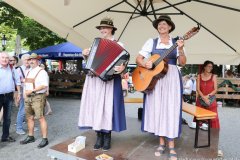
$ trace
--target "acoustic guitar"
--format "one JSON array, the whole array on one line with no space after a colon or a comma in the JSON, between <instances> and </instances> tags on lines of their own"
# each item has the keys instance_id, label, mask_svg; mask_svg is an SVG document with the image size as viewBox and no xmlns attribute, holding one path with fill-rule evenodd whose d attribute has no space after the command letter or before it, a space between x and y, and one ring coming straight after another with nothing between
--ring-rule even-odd
<instances>
[{"instance_id":1,"label":"acoustic guitar","mask_svg":"<svg viewBox=\"0 0 240 160\"><path fill-rule=\"evenodd\" d=\"M146 93L152 90L157 82L159 78L163 77L167 72L168 68L168 64L167 63L164 59L178 46L176 42L173 46L172 46L161 56L157 54L154 54L148 59L153 62L153 66L152 69L148 69L143 67L137 66L133 72L132 74L132 78L134 86L137 91L144 92ZM182 37L179 39L187 40L194 36L200 29L199 25L198 27L193 28L189 31Z\"/></svg>"}]
</instances>

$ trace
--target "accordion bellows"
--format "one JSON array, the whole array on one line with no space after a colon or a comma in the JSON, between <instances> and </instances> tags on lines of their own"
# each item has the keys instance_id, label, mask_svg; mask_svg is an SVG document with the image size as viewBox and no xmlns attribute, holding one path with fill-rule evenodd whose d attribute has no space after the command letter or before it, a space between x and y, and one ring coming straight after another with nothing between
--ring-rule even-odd
<instances>
[{"instance_id":1,"label":"accordion bellows","mask_svg":"<svg viewBox=\"0 0 240 160\"><path fill-rule=\"evenodd\" d=\"M87 62L85 69L89 70L104 81L106 81L110 80L114 77L115 69L114 71L114 66L118 66L122 64L127 64L129 60L130 56L128 52L121 46L115 41L99 38L95 38L91 48Z\"/></svg>"}]
</instances>

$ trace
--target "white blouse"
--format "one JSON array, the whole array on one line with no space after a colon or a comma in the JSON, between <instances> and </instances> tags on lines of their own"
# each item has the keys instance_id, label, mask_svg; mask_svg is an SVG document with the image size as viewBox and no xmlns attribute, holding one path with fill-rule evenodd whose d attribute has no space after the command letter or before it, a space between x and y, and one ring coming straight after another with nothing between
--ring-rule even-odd
<instances>
[{"instance_id":1,"label":"white blouse","mask_svg":"<svg viewBox=\"0 0 240 160\"><path fill-rule=\"evenodd\" d=\"M151 56L152 48L153 50L154 39L151 38L147 40L140 51L139 50L139 54L145 57L145 58L149 58ZM161 40L159 35L157 44L156 49L168 49L173 45L172 40L172 39L170 36L168 45L161 43ZM178 49L177 47L177 57L179 56ZM184 53L186 56L185 52L186 54L185 49L185 47L184 49Z\"/></svg>"}]
</instances>

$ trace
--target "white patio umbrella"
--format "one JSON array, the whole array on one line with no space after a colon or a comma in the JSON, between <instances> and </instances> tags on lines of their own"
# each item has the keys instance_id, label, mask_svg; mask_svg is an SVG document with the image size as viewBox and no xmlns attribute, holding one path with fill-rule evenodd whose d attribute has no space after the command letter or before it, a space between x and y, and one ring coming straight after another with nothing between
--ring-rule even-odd
<instances>
[{"instance_id":1,"label":"white patio umbrella","mask_svg":"<svg viewBox=\"0 0 240 160\"><path fill-rule=\"evenodd\" d=\"M151 21L162 14L168 14L176 24L176 28L172 35L174 37L178 35L182 35L194 26L200 25L202 30L194 37L186 42L187 55L189 64L202 64L206 59L211 60L218 64L234 64L238 65L240 62L240 32L238 31L240 27L240 0L234 0L229 1L223 0L213 0L209 1L205 0L93 0L43 0L39 1L35 0L23 0L19 1L13 0L2 0L4 1L40 23L56 33L82 48L89 47L95 37L99 35L98 31L95 27L103 17L108 16L114 18L114 25L118 28L115 37L125 44L126 49L131 53L131 62L134 62L136 56L144 43L148 38L157 36L157 32L152 26Z\"/></svg>"}]
</instances>

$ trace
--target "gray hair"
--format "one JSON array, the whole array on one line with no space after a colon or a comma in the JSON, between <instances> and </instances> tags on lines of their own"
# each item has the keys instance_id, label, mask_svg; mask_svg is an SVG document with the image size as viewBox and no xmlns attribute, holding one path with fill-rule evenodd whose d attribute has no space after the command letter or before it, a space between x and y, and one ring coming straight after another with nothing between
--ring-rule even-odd
<instances>
[{"instance_id":1,"label":"gray hair","mask_svg":"<svg viewBox=\"0 0 240 160\"><path fill-rule=\"evenodd\" d=\"M9 54L7 52L3 51L1 53L0 51L0 56L3 56L1 55L6 54L9 58Z\"/></svg>"},{"instance_id":2,"label":"gray hair","mask_svg":"<svg viewBox=\"0 0 240 160\"><path fill-rule=\"evenodd\" d=\"M28 54L24 54L21 56L21 60L29 59L30 55Z\"/></svg>"}]
</instances>

